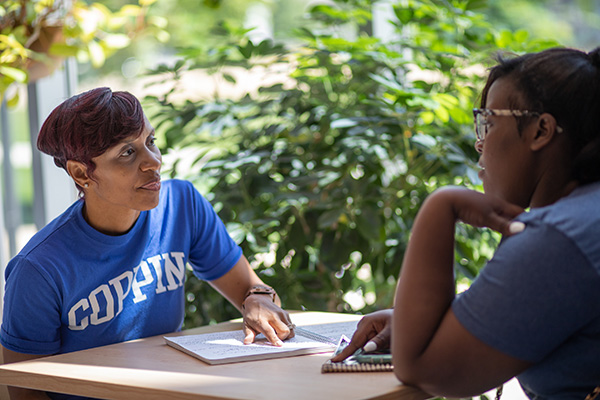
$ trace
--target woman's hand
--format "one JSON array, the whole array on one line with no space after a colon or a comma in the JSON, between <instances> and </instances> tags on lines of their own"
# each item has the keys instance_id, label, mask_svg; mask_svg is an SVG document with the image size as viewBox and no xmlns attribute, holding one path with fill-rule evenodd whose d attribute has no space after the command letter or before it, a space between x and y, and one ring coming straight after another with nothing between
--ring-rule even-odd
<instances>
[{"instance_id":1,"label":"woman's hand","mask_svg":"<svg viewBox=\"0 0 600 400\"><path fill-rule=\"evenodd\" d=\"M281 302L275 291L264 283L256 274L243 254L236 264L223 276L209 283L242 312L244 323L243 331L245 335L244 344L249 344L253 342L260 332L275 346L281 346L283 340L294 336L293 325L287 312L280 308Z\"/></svg>"},{"instance_id":2,"label":"woman's hand","mask_svg":"<svg viewBox=\"0 0 600 400\"><path fill-rule=\"evenodd\" d=\"M456 219L473 226L478 227L487 227L507 236L520 232L526 227L522 222L512 221L516 216L522 213L524 209L516 205L507 202L502 199L464 188L456 187L447 187L437 191L430 197L440 197L444 198L452 204L452 209L455 215Z\"/></svg>"},{"instance_id":3,"label":"woman's hand","mask_svg":"<svg viewBox=\"0 0 600 400\"><path fill-rule=\"evenodd\" d=\"M391 309L374 312L365 316L359 321L350 343L344 349L341 353L333 357L330 361L337 362L342 361L352 355L357 350L369 342L373 342L376 347L371 350L382 349L386 349L390 347L391 331L391 323L393 310Z\"/></svg>"},{"instance_id":4,"label":"woman's hand","mask_svg":"<svg viewBox=\"0 0 600 400\"><path fill-rule=\"evenodd\" d=\"M253 343L257 335L261 332L274 346L283 346L283 340L294 337L293 324L288 313L275 304L270 295L260 294L252 294L246 298L243 304L242 311L244 323L243 331L245 335L244 344L249 344Z\"/></svg>"}]
</instances>

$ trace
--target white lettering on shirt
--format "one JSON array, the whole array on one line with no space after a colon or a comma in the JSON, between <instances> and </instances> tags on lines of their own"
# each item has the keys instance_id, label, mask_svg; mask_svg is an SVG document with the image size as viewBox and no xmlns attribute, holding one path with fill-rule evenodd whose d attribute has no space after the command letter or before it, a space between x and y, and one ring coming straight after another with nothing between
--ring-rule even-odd
<instances>
[{"instance_id":1,"label":"white lettering on shirt","mask_svg":"<svg viewBox=\"0 0 600 400\"><path fill-rule=\"evenodd\" d=\"M125 272L92 290L88 296L77 301L68 312L69 330L84 330L90 325L97 325L108 322L120 314L127 305L127 299L130 298L129 306L147 300L147 296L154 291L156 295L176 290L184 285L185 277L185 254L181 252L173 252L149 257L131 270ZM163 276L166 280L166 287L163 281ZM151 285L154 281L156 285Z\"/></svg>"},{"instance_id":2,"label":"white lettering on shirt","mask_svg":"<svg viewBox=\"0 0 600 400\"><path fill-rule=\"evenodd\" d=\"M133 282L132 289L134 294L134 298L133 300L135 304L141 301L146 300L146 295L142 293L141 288L148 285L154 281L154 279L149 269L148 265L146 261L142 261L139 267L144 277L143 281L137 281L137 275Z\"/></svg>"},{"instance_id":3,"label":"white lettering on shirt","mask_svg":"<svg viewBox=\"0 0 600 400\"><path fill-rule=\"evenodd\" d=\"M79 323L77 323L76 311L81 308L83 312L89 308L89 303L86 297L78 301L70 310L68 314L69 324L69 330L81 330L85 329L88 325L89 321L87 316L81 319Z\"/></svg>"},{"instance_id":4,"label":"white lettering on shirt","mask_svg":"<svg viewBox=\"0 0 600 400\"><path fill-rule=\"evenodd\" d=\"M123 308L123 300L129 293L131 289L134 274L137 270L137 266L132 273L132 271L127 271L122 274L116 278L109 281L109 282L114 288L117 295L117 310L115 315L119 315ZM121 282L125 279L127 279L126 290L123 289L122 283Z\"/></svg>"},{"instance_id":5,"label":"white lettering on shirt","mask_svg":"<svg viewBox=\"0 0 600 400\"><path fill-rule=\"evenodd\" d=\"M90 317L90 323L94 325L98 325L104 322L111 320L114 316L114 301L109 286L105 284L103 284L91 292L89 297L90 303L92 307L92 313ZM98 299L98 294L101 294L105 301L106 306L104 307L101 308ZM99 316L103 308L105 316L101 317Z\"/></svg>"},{"instance_id":6,"label":"white lettering on shirt","mask_svg":"<svg viewBox=\"0 0 600 400\"><path fill-rule=\"evenodd\" d=\"M168 284L167 289L171 291L176 289L178 287L183 286L185 274L185 266L183 260L184 254L180 252L172 252L171 256L175 258L176 264L171 261L168 254L162 254L162 258L163 258L165 262L164 266ZM174 280L177 279L177 282Z\"/></svg>"},{"instance_id":7,"label":"white lettering on shirt","mask_svg":"<svg viewBox=\"0 0 600 400\"><path fill-rule=\"evenodd\" d=\"M164 286L162 282L162 280L163 272L162 274L161 256L159 255L148 258L148 260L152 265L154 268L157 278L157 282L156 293L159 294L164 292L167 290Z\"/></svg>"}]
</instances>

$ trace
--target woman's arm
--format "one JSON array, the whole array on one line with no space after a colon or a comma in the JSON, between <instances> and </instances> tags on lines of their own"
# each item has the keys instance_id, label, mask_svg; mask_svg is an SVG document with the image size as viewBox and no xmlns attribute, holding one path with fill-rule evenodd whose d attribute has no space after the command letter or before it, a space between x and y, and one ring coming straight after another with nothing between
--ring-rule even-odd
<instances>
[{"instance_id":1,"label":"woman's arm","mask_svg":"<svg viewBox=\"0 0 600 400\"><path fill-rule=\"evenodd\" d=\"M7 386L9 394L11 400L49 400L49 398L45 392L9 386ZM34 359L44 357L44 355L25 354L12 351L2 346L3 363L5 364Z\"/></svg>"},{"instance_id":2,"label":"woman's arm","mask_svg":"<svg viewBox=\"0 0 600 400\"><path fill-rule=\"evenodd\" d=\"M401 381L417 386L431 394L452 397L470 396L484 392L504 382L525 369L529 364L500 352L482 342L471 334L458 322L451 309L451 304L455 296L454 275L453 271L455 222L460 221L479 227L489 227L506 235L523 228L522 222L512 223L512 219L524 210L520 208L477 192L459 188L447 188L436 192L427 199L419 212L412 230L412 235L405 256L397 289L393 317L392 351L395 373Z\"/></svg>"},{"instance_id":3,"label":"woman's arm","mask_svg":"<svg viewBox=\"0 0 600 400\"><path fill-rule=\"evenodd\" d=\"M266 294L256 294L248 295L251 288L258 285L268 287L254 272L246 258L242 255L232 269L222 277L209 283L242 312L244 319L244 330L245 336L244 343L249 344L253 342L257 334L262 333L273 345L282 346L282 340L293 337L292 323L288 313L280 308L281 302L278 295L273 296Z\"/></svg>"}]
</instances>

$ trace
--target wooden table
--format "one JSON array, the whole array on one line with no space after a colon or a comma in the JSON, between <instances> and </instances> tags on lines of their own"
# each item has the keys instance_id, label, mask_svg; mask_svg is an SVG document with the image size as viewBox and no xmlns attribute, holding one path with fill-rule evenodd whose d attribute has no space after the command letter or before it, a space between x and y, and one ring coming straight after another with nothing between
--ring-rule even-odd
<instances>
[{"instance_id":1,"label":"wooden table","mask_svg":"<svg viewBox=\"0 0 600 400\"><path fill-rule=\"evenodd\" d=\"M400 384L391 372L361 373L335 373L321 374L320 367L331 355L330 353L211 366L166 345L161 335L65 354L0 366L0 384L108 399L144 400L207 399L262 399L266 400L369 399L395 399L418 400L430 397L417 389ZM343 314L306 312L292 314L292 319L298 326L322 323L358 320L358 316ZM181 334L191 334L241 329L241 322L232 321L215 325L187 330Z\"/></svg>"}]
</instances>

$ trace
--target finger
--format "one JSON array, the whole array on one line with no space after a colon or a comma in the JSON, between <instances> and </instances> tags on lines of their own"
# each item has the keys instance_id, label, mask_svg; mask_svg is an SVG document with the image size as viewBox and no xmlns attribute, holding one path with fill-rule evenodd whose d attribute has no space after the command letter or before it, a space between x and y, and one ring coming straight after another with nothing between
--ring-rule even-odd
<instances>
[{"instance_id":1,"label":"finger","mask_svg":"<svg viewBox=\"0 0 600 400\"><path fill-rule=\"evenodd\" d=\"M374 351L378 349L386 349L390 347L391 331L390 327L386 327L363 346L363 350L366 352Z\"/></svg>"},{"instance_id":2,"label":"finger","mask_svg":"<svg viewBox=\"0 0 600 400\"><path fill-rule=\"evenodd\" d=\"M375 341L371 340L372 341L368 341L363 347L363 351L366 353L372 352L377 350L378 349L378 345Z\"/></svg>"},{"instance_id":3,"label":"finger","mask_svg":"<svg viewBox=\"0 0 600 400\"><path fill-rule=\"evenodd\" d=\"M246 345L253 343L256 337L256 332L245 324L244 325L243 330L245 337L243 343Z\"/></svg>"},{"instance_id":4,"label":"finger","mask_svg":"<svg viewBox=\"0 0 600 400\"><path fill-rule=\"evenodd\" d=\"M509 219L497 215L492 218L493 222L489 227L499 232L505 236L509 236L517 234L521 232L525 229L526 225L522 222Z\"/></svg>"},{"instance_id":5,"label":"finger","mask_svg":"<svg viewBox=\"0 0 600 400\"><path fill-rule=\"evenodd\" d=\"M357 329L354 333L352 337L351 342L337 355L330 359L334 362L339 362L344 360L356 352L358 349L363 347L367 341L368 341L373 337L374 333L372 333L371 328L366 328L365 324L358 323ZM361 322L366 320L364 318Z\"/></svg>"},{"instance_id":6,"label":"finger","mask_svg":"<svg viewBox=\"0 0 600 400\"><path fill-rule=\"evenodd\" d=\"M293 323L290 316L288 312L282 309L280 309L280 319L288 325L292 324L293 326Z\"/></svg>"},{"instance_id":7,"label":"finger","mask_svg":"<svg viewBox=\"0 0 600 400\"><path fill-rule=\"evenodd\" d=\"M526 211L521 207L511 203L507 203L503 210L502 214L512 219Z\"/></svg>"},{"instance_id":8,"label":"finger","mask_svg":"<svg viewBox=\"0 0 600 400\"><path fill-rule=\"evenodd\" d=\"M524 229L525 231L526 225L522 222L518 221L514 221L510 223L508 229L510 234L513 235L522 232Z\"/></svg>"},{"instance_id":9,"label":"finger","mask_svg":"<svg viewBox=\"0 0 600 400\"><path fill-rule=\"evenodd\" d=\"M275 331L277 336L282 340L293 338L295 334L292 327L296 327L292 321L288 312L275 305L269 304L276 309L269 309L275 315L272 317L266 317L266 319L273 319L270 323L272 327Z\"/></svg>"},{"instance_id":10,"label":"finger","mask_svg":"<svg viewBox=\"0 0 600 400\"><path fill-rule=\"evenodd\" d=\"M257 330L264 335L271 344L275 346L279 347L283 346L283 342L279 338L276 333L276 332L270 324L259 321L258 324Z\"/></svg>"},{"instance_id":11,"label":"finger","mask_svg":"<svg viewBox=\"0 0 600 400\"><path fill-rule=\"evenodd\" d=\"M351 341L340 353L331 358L332 363L333 362L340 362L344 360L355 353L362 345L361 346L357 346L354 342Z\"/></svg>"},{"instance_id":12,"label":"finger","mask_svg":"<svg viewBox=\"0 0 600 400\"><path fill-rule=\"evenodd\" d=\"M295 337L295 324L291 323L287 325L290 330L289 336L288 334L287 339L291 339L291 338Z\"/></svg>"},{"instance_id":13,"label":"finger","mask_svg":"<svg viewBox=\"0 0 600 400\"><path fill-rule=\"evenodd\" d=\"M276 334L279 339L284 340L288 338L291 333L293 338L292 329L289 328L291 328L295 325L290 322L289 324L288 324L278 319L271 323L271 327L274 329Z\"/></svg>"}]
</instances>

